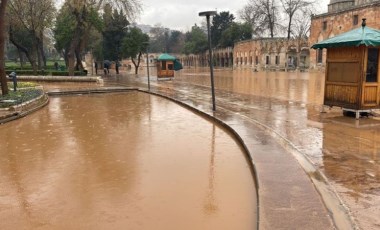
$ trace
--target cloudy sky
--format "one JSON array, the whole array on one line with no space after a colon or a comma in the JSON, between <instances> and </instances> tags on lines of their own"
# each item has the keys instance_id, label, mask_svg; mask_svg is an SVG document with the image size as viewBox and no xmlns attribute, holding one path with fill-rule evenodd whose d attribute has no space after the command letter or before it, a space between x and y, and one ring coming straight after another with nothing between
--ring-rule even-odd
<instances>
[{"instance_id":1,"label":"cloudy sky","mask_svg":"<svg viewBox=\"0 0 380 230\"><path fill-rule=\"evenodd\" d=\"M183 31L188 31L195 23L199 24L206 18L200 18L198 15L199 12L212 10L223 11L230 11L238 20L238 15L237 13L249 0L141 0L144 10L137 22L143 24L154 25L158 23L167 28L176 29ZM326 12L329 0L320 0L321 12Z\"/></svg>"}]
</instances>

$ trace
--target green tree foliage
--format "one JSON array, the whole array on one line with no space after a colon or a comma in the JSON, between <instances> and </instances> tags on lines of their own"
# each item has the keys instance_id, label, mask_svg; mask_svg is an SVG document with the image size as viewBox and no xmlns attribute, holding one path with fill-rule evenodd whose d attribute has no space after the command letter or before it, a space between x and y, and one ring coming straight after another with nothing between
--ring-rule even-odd
<instances>
[{"instance_id":1,"label":"green tree foliage","mask_svg":"<svg viewBox=\"0 0 380 230\"><path fill-rule=\"evenodd\" d=\"M73 36L76 24L75 18L73 14L68 10L67 6L64 5L60 10L56 18L56 22L53 30L54 36L56 43L55 42L55 47L58 52L63 52L69 48L70 42Z\"/></svg>"},{"instance_id":2,"label":"green tree foliage","mask_svg":"<svg viewBox=\"0 0 380 230\"><path fill-rule=\"evenodd\" d=\"M185 38L185 42L184 46L183 51L186 54L192 54L190 53L197 54L202 53L208 49L208 39L206 34L199 26L195 25L194 25L191 30L191 31L186 33Z\"/></svg>"},{"instance_id":3,"label":"green tree foliage","mask_svg":"<svg viewBox=\"0 0 380 230\"><path fill-rule=\"evenodd\" d=\"M149 43L149 37L148 35L143 33L139 28L133 27L135 28L131 28L129 32L123 40L122 45L122 53L123 57L130 58L135 67L135 74L138 74L138 69L141 61L141 57L143 53L147 50Z\"/></svg>"},{"instance_id":4,"label":"green tree foliage","mask_svg":"<svg viewBox=\"0 0 380 230\"><path fill-rule=\"evenodd\" d=\"M60 52L65 59L67 66L68 64L68 53L74 37L77 26L77 21L75 16L70 10L68 5L64 4L58 13L53 31L55 42L55 47L58 52ZM84 34L80 42L81 46L79 47L81 50L86 49L95 49L99 50L99 45L101 49L101 40L100 33L103 28L103 21L98 12L95 8L88 8L86 15L86 25L89 29L88 34ZM91 43L87 42L91 36ZM78 70L78 64L77 67Z\"/></svg>"},{"instance_id":5,"label":"green tree foliage","mask_svg":"<svg viewBox=\"0 0 380 230\"><path fill-rule=\"evenodd\" d=\"M104 59L111 60L119 60L121 56L121 51L122 41L127 34L128 30L128 25L130 24L125 15L122 11L117 11L119 10L114 9L111 15L106 14L110 12L107 10L105 10L103 17L105 27L103 31L103 37Z\"/></svg>"},{"instance_id":6,"label":"green tree foliage","mask_svg":"<svg viewBox=\"0 0 380 230\"><path fill-rule=\"evenodd\" d=\"M32 66L34 71L36 71L38 66L39 69L46 65L46 58L44 50L44 41L45 39L44 34L46 29L51 29L53 20L56 11L53 0L31 0L27 1L23 0L9 0L8 6L9 6L7 17L9 18L9 33L12 44L16 46L19 51L24 53L27 57ZM26 32L28 33L31 43L25 43L25 39L22 35Z\"/></svg>"},{"instance_id":7,"label":"green tree foliage","mask_svg":"<svg viewBox=\"0 0 380 230\"><path fill-rule=\"evenodd\" d=\"M223 31L224 31L231 26L235 18L233 14L231 14L227 11L223 11L214 16L212 21L211 32L211 39L213 47L217 47L220 46L220 42Z\"/></svg>"},{"instance_id":8,"label":"green tree foliage","mask_svg":"<svg viewBox=\"0 0 380 230\"><path fill-rule=\"evenodd\" d=\"M233 47L235 42L251 39L252 37L252 33L253 31L251 25L247 23L239 24L241 23L232 23L227 29L223 31L221 37L220 42L220 46L225 47Z\"/></svg>"},{"instance_id":9,"label":"green tree foliage","mask_svg":"<svg viewBox=\"0 0 380 230\"><path fill-rule=\"evenodd\" d=\"M75 17L76 24L72 39L71 39L69 48L67 54L68 66L69 74L74 76L75 60L76 58L77 62L77 69L80 62L80 55L83 51L85 47L83 43L89 39L88 35L89 36L92 26L89 22L90 19L89 12L93 11L98 12L107 4L116 9L121 10L125 14L128 19L135 18L139 14L141 10L141 6L139 0L66 0L65 3L70 11Z\"/></svg>"}]
</instances>

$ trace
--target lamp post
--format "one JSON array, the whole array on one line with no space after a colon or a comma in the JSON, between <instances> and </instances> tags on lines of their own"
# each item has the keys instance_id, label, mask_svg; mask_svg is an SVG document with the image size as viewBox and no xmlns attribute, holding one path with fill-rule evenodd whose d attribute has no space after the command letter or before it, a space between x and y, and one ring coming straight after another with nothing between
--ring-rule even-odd
<instances>
[{"instance_id":1,"label":"lamp post","mask_svg":"<svg viewBox=\"0 0 380 230\"><path fill-rule=\"evenodd\" d=\"M213 16L217 14L217 12L215 11L204 11L206 12L201 12L200 11L199 16L206 16L207 22L208 37L209 49L209 60L210 68L211 82L212 100L213 107L213 111L216 111L215 98L214 79L213 72L213 68L211 42L210 23L210 16Z\"/></svg>"}]
</instances>

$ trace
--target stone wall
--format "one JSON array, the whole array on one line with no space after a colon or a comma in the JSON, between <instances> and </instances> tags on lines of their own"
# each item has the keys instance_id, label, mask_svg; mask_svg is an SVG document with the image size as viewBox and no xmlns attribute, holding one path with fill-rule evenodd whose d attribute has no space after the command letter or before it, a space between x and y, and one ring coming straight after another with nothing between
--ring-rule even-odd
<instances>
[{"instance_id":1,"label":"stone wall","mask_svg":"<svg viewBox=\"0 0 380 230\"><path fill-rule=\"evenodd\" d=\"M311 30L309 40L310 45L312 45L323 40L327 39L359 27L361 26L362 18L366 18L367 26L377 29L380 29L380 1L370 2L373 2L368 4L358 6L338 12L334 13L330 13L314 16L311 23ZM326 58L326 50L323 50L322 62L317 62L318 56L318 52L321 51L310 49L310 68L323 68L325 64Z\"/></svg>"},{"instance_id":2,"label":"stone wall","mask_svg":"<svg viewBox=\"0 0 380 230\"><path fill-rule=\"evenodd\" d=\"M304 69L309 67L309 46L307 40L290 39L290 40L283 38L263 38L259 39L255 39L236 43L234 49L234 67L251 68L255 70L282 70L300 68Z\"/></svg>"}]
</instances>

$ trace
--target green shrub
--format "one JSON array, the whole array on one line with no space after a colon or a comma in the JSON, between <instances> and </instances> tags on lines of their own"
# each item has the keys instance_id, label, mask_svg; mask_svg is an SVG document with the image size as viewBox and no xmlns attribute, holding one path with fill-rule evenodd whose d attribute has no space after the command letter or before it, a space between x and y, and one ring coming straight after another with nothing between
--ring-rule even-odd
<instances>
[{"instance_id":1,"label":"green shrub","mask_svg":"<svg viewBox=\"0 0 380 230\"><path fill-rule=\"evenodd\" d=\"M39 89L27 89L29 90L17 91L15 92L11 90L10 89L9 94L4 96L0 95L0 101L5 100L14 100L11 102L1 102L0 104L0 108L6 108L15 105L20 104L27 101L31 100L40 96L44 94L43 90Z\"/></svg>"}]
</instances>

